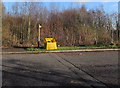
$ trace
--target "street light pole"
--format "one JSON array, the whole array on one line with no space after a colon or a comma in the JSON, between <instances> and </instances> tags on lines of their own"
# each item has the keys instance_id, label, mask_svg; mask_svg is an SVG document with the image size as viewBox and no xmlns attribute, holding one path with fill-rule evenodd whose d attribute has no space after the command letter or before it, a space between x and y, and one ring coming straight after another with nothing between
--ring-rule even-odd
<instances>
[{"instance_id":1,"label":"street light pole","mask_svg":"<svg viewBox=\"0 0 120 88\"><path fill-rule=\"evenodd\" d=\"M38 35L38 47L40 47L40 30L42 26L39 24Z\"/></svg>"}]
</instances>

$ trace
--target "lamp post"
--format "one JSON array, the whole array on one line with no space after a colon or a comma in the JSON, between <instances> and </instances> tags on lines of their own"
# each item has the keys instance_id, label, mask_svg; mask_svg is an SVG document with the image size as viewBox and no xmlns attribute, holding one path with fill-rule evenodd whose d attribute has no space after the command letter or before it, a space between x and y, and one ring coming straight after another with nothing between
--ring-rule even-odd
<instances>
[{"instance_id":1,"label":"lamp post","mask_svg":"<svg viewBox=\"0 0 120 88\"><path fill-rule=\"evenodd\" d=\"M40 30L42 26L39 24L38 35L38 47L40 47Z\"/></svg>"}]
</instances>

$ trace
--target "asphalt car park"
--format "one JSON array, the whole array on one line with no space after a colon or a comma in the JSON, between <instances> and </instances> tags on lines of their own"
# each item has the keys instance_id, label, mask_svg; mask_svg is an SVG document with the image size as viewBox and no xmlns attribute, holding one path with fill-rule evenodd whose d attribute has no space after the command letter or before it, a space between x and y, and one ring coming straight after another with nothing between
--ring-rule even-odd
<instances>
[{"instance_id":1,"label":"asphalt car park","mask_svg":"<svg viewBox=\"0 0 120 88\"><path fill-rule=\"evenodd\" d=\"M50 53L30 54L10 54L8 55L6 54L2 56L2 81L3 81L2 85L5 86L80 86L84 87L88 86L91 88L96 87L103 86L107 88L117 88L118 86L118 74L119 76L118 67L119 67L118 62L118 58L119 56L118 51L107 51L103 52L85 52L65 53Z\"/></svg>"}]
</instances>

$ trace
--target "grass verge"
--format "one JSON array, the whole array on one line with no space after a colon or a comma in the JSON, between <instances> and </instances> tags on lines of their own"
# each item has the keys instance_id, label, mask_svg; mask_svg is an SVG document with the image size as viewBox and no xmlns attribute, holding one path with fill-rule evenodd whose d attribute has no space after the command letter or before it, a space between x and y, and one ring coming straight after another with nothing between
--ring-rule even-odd
<instances>
[{"instance_id":1,"label":"grass verge","mask_svg":"<svg viewBox=\"0 0 120 88\"><path fill-rule=\"evenodd\" d=\"M78 46L72 47L57 47L59 48L55 50L72 50L85 49L105 49L110 48L108 49L119 48L120 46L120 45L113 44L111 45L94 45L84 46L80 46L76 47ZM42 47L40 48L28 48L25 50L30 51L45 51L47 50L45 49ZM51 51L52 50L48 50L47 51Z\"/></svg>"}]
</instances>

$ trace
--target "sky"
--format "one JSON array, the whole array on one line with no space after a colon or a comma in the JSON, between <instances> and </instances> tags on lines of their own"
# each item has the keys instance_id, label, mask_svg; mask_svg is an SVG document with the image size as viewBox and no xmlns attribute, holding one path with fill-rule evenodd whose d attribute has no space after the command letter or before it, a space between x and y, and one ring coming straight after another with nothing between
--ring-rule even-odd
<instances>
[{"instance_id":1,"label":"sky","mask_svg":"<svg viewBox=\"0 0 120 88\"><path fill-rule=\"evenodd\" d=\"M63 0L55 0L57 1L53 0L54 2L52 2L49 0L42 0L42 2L44 2L47 8L48 7L49 8L50 3L54 3L55 2L55 3L61 7L62 10L63 7L68 8L71 6L71 2L75 4L73 4L73 7L77 8L81 6L83 4L87 7L88 11L90 9L96 9L101 7L99 6L103 6L104 11L109 14L116 12L118 12L118 1L120 0L102 0L99 2L96 0L97 1L93 0L74 0L75 1L73 2L73 0L66 1L67 0L61 1ZM16 1L18 0L11 0L10 2L6 2L8 1L6 0L5 1L3 0L4 5L5 5L7 11L10 11L11 7L15 2ZM25 0L21 0L21 2L25 2ZM37 2L35 0L32 2ZM39 1L40 3L40 0L36 0Z\"/></svg>"},{"instance_id":2,"label":"sky","mask_svg":"<svg viewBox=\"0 0 120 88\"><path fill-rule=\"evenodd\" d=\"M32 2L30 1L35 2L39 2L37 1L42 2L119 2L119 0L1 0L4 2L16 2L14 1L20 2L29 1Z\"/></svg>"}]
</instances>

